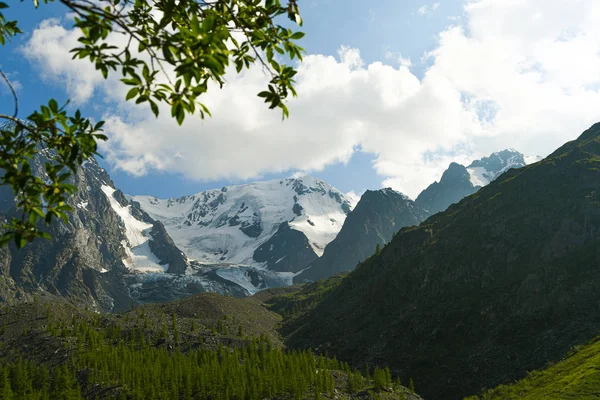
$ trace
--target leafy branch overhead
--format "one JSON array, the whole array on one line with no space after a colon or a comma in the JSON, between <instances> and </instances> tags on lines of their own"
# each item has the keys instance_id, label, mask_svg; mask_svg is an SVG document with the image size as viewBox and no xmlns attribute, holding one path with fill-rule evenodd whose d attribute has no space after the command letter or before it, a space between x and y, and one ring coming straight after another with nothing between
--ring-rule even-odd
<instances>
[{"instance_id":1,"label":"leafy branch overhead","mask_svg":"<svg viewBox=\"0 0 600 400\"><path fill-rule=\"evenodd\" d=\"M187 114L211 115L208 109L201 101L201 96L209 90L211 82L223 87L228 67L234 64L237 73L258 63L270 78L266 89L258 94L271 109L280 108L284 119L289 113L285 100L291 95L296 96L294 86L295 67L277 61L276 57L289 62L302 59L303 49L294 43L305 35L280 25L286 17L298 25L302 24L297 1L264 0L42 0L43 3L61 3L74 17L74 25L80 32L78 47L71 49L74 59L88 59L105 78L112 74L118 74L122 83L130 88L125 97L137 104L146 103L157 117L160 103L167 105L178 124L182 124ZM15 192L17 204L22 214L4 226L6 232L0 241L4 245L13 238L18 248L37 237L48 237L40 228L38 219L50 223L53 217L68 218L67 212L72 210L64 201L78 189L66 182L86 158L97 154L97 140L107 140L101 133L102 122L95 124L77 111L72 117L54 99L24 120L18 117L18 98L6 74L0 70L0 78L8 85L14 98L14 113L0 113L0 120L7 122L0 126L0 168L4 171L0 185L10 185ZM8 3L0 1L0 45L6 45L21 32L18 21L6 18ZM43 179L33 172L30 162L42 150L47 160ZM37 9L40 0L32 0Z\"/></svg>"},{"instance_id":2,"label":"leafy branch overhead","mask_svg":"<svg viewBox=\"0 0 600 400\"><path fill-rule=\"evenodd\" d=\"M210 80L222 86L225 82L226 67L232 62L238 73L258 61L271 76L267 90L260 93L271 108L281 107L284 117L289 113L284 101L290 93L296 94L293 87L295 71L293 67L279 64L275 59L275 54L286 55L291 59L301 59L303 50L293 42L305 35L275 23L278 17L285 15L292 20L301 23L296 0L284 5L278 0L261 1L257 0L221 0L217 1L177 0L141 1L103 0L98 4L87 1L60 0L75 14L75 26L81 30L80 46L72 50L75 58L89 59L106 78L113 71L121 74L123 83L131 87L126 97L139 103L148 102L155 115L159 113L158 102L170 104L172 116L181 124L187 113L192 114L198 110L202 117L209 110L197 99L208 90ZM109 40L111 34L125 37L126 46L118 46Z\"/></svg>"}]
</instances>

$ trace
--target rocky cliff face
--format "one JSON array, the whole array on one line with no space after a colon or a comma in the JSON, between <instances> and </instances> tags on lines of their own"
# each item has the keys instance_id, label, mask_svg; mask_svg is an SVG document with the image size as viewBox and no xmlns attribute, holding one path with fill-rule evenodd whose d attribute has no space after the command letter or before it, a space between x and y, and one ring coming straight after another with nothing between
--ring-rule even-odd
<instances>
[{"instance_id":1,"label":"rocky cliff face","mask_svg":"<svg viewBox=\"0 0 600 400\"><path fill-rule=\"evenodd\" d=\"M416 227L402 229L380 253L360 265L309 314L294 321L284 329L290 344L326 351L356 363L388 363L404 380L411 376L426 398L451 399L516 379L526 371L539 368L562 357L571 347L597 335L600 328L600 124L596 124L576 140L565 145L541 162L523 168L510 170L482 189Z\"/></svg>"},{"instance_id":2,"label":"rocky cliff face","mask_svg":"<svg viewBox=\"0 0 600 400\"><path fill-rule=\"evenodd\" d=\"M125 269L122 259L126 257L125 251L121 243L126 240L119 218L112 210L109 202L100 189L102 185L113 185L107 173L93 160L86 163L70 181L80 189L76 195L68 199L68 204L74 208L74 212L70 214L68 222L56 221L48 228L54 240L37 240L18 251L12 245L7 249L10 254L9 269L5 271L3 279L14 283L13 290L7 290L2 297L21 296L31 296L42 293L47 293L67 297L99 309L117 309L125 307L123 303L128 301L126 291L111 288L111 281L115 274L124 273ZM3 186L1 198L2 213L7 216L18 215L11 190ZM34 170L39 176L43 176L43 165L45 158L43 154L34 162Z\"/></svg>"},{"instance_id":3,"label":"rocky cliff face","mask_svg":"<svg viewBox=\"0 0 600 400\"><path fill-rule=\"evenodd\" d=\"M52 295L64 297L74 302L98 310L113 311L128 309L133 302L152 302L174 299L200 292L212 291L244 297L250 293L238 284L215 275L211 269L194 267L174 243L162 223L153 219L136 204L127 199L113 184L108 174L92 158L82 166L70 182L79 188L79 192L67 200L74 210L66 223L57 220L48 228L53 240L37 240L20 250L11 246L0 249L0 301L15 301L30 299L37 295ZM11 189L3 186L0 190L0 214L7 217L18 214ZM42 177L45 158L43 153L34 163L34 171Z\"/></svg>"},{"instance_id":4,"label":"rocky cliff face","mask_svg":"<svg viewBox=\"0 0 600 400\"><path fill-rule=\"evenodd\" d=\"M374 191L365 191L356 207L348 216L339 234L325 249L323 256L317 259L303 272L293 279L297 283L319 280L341 272L352 270L360 262L374 254L377 244L382 247L392 239L393 235L403 227L417 225L425 219L430 214L403 194L388 188Z\"/></svg>"}]
</instances>

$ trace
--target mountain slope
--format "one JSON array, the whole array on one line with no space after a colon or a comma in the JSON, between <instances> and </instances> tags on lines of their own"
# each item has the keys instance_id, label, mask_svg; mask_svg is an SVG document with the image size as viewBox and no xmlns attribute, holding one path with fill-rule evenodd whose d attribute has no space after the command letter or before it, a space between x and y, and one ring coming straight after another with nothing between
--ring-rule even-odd
<instances>
[{"instance_id":1,"label":"mountain slope","mask_svg":"<svg viewBox=\"0 0 600 400\"><path fill-rule=\"evenodd\" d=\"M322 256L311 263L309 267L299 275L294 278L295 282L313 281L329 277L337 273L351 270L360 262L373 254L377 245L383 246L392 239L393 235L402 227L417 225L428 216L428 212L422 209L406 196L388 188L374 191L366 191L355 208L348 216L341 230L335 239L327 245Z\"/></svg>"},{"instance_id":2,"label":"mountain slope","mask_svg":"<svg viewBox=\"0 0 600 400\"><path fill-rule=\"evenodd\" d=\"M435 182L422 191L415 201L418 205L434 214L445 210L452 204L456 203L466 196L474 193L494 180L502 174L512 168L520 168L528 164L539 161L539 157L527 157L513 149L509 149L493 153L489 156L472 162L468 167L453 162L443 174L439 182Z\"/></svg>"},{"instance_id":3,"label":"mountain slope","mask_svg":"<svg viewBox=\"0 0 600 400\"><path fill-rule=\"evenodd\" d=\"M415 227L402 229L383 250L360 265L311 312L285 328L291 345L311 347L356 363L388 363L403 379L412 376L426 398L448 399L477 392L481 387L492 387L515 379L526 371L542 367L546 362L560 358L573 345L588 340L600 331L600 124L596 124L576 140L565 145L541 162L517 170L512 169L479 191Z\"/></svg>"},{"instance_id":4,"label":"mountain slope","mask_svg":"<svg viewBox=\"0 0 600 400\"><path fill-rule=\"evenodd\" d=\"M280 272L299 271L323 253L325 246L334 239L354 204L344 194L322 181L306 176L298 179L281 179L205 191L192 196L163 200L148 196L133 196L133 200L153 218L161 221L175 242L189 258L204 264L232 264L263 267ZM294 259L293 264L288 260L283 261L287 257ZM268 247L261 246L268 241Z\"/></svg>"},{"instance_id":5,"label":"mountain slope","mask_svg":"<svg viewBox=\"0 0 600 400\"><path fill-rule=\"evenodd\" d=\"M588 400L597 399L600 392L600 372L598 368L600 364L600 343L596 337L592 342L582 346L578 346L574 352L554 365L550 365L545 369L528 373L526 377L514 383L507 385L503 385L487 391L480 396L473 396L464 400L500 400L509 399L536 400L540 399L549 400L562 400L567 399Z\"/></svg>"}]
</instances>

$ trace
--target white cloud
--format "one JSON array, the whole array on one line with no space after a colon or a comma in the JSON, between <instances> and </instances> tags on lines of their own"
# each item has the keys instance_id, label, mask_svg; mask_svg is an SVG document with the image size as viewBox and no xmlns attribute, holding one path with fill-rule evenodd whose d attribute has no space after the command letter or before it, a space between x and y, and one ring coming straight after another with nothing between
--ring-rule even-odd
<instances>
[{"instance_id":1,"label":"white cloud","mask_svg":"<svg viewBox=\"0 0 600 400\"><path fill-rule=\"evenodd\" d=\"M562 143L573 138L600 117L598 84L600 80L600 26L596 23L600 15L600 4L593 0L578 0L574 2L563 0L546 1L542 0L515 1L484 0L470 3L466 6L469 34L463 29L456 26L441 33L439 47L430 54L436 60L430 71L438 71L448 78L453 87L477 101L493 104L497 111L492 122L485 127L490 134L487 138L475 141L474 145L481 154L505 147L513 147L530 154L547 154Z\"/></svg>"},{"instance_id":2,"label":"white cloud","mask_svg":"<svg viewBox=\"0 0 600 400\"><path fill-rule=\"evenodd\" d=\"M410 58L411 57L404 57L399 53L391 52L388 48L385 52L384 56L387 61L393 61L397 62L398 65L403 66L409 68L412 66L412 62Z\"/></svg>"},{"instance_id":3,"label":"white cloud","mask_svg":"<svg viewBox=\"0 0 600 400\"><path fill-rule=\"evenodd\" d=\"M68 30L62 26L59 19L49 19L42 22L39 27L35 30L27 43L22 49L24 55L31 61L37 64L42 78L65 86L72 100L78 104L88 100L94 93L95 88L103 82L103 76L95 70L92 64L85 65L81 62L72 62L72 55L69 50L80 46L78 40L79 34L73 30Z\"/></svg>"},{"instance_id":4,"label":"white cloud","mask_svg":"<svg viewBox=\"0 0 600 400\"><path fill-rule=\"evenodd\" d=\"M364 194L365 190L363 190L359 192L358 193L352 190L346 193L346 197L350 200L350 202L354 208L359 201L363 194Z\"/></svg>"},{"instance_id":5,"label":"white cloud","mask_svg":"<svg viewBox=\"0 0 600 400\"><path fill-rule=\"evenodd\" d=\"M269 111L256 95L265 86L266 78L259 68L238 75L232 74L223 90L212 90L204 100L214 114L212 119L188 118L182 128L177 126L163 107L157 120L144 108L122 101L126 88L111 81L104 81L89 62L71 61L68 51L77 35L53 22L44 22L32 36L25 49L26 57L39 64L48 79L66 82L69 95L83 102L96 93L109 100L112 107L105 112L106 128L111 140L101 150L115 167L134 174L144 174L152 170L179 172L192 179L251 178L267 172L282 172L291 169L306 171L319 170L332 163L347 161L358 147L377 156L374 167L384 180L383 185L393 187L413 197L439 176L451 161L464 162L503 148L513 147L527 154L545 155L586 128L600 118L600 4L595 0L481 0L469 2L465 8L465 27L453 26L441 33L438 47L429 54L431 65L421 80L412 73L406 60L397 67L378 62L365 65L358 50L342 46L337 57L309 54L300 66L297 78L298 98L290 101L291 118L282 123L278 112Z\"/></svg>"},{"instance_id":6,"label":"white cloud","mask_svg":"<svg viewBox=\"0 0 600 400\"><path fill-rule=\"evenodd\" d=\"M441 3L437 2L435 4L434 2L431 6L425 5L421 6L417 11L417 14L422 16L430 13L438 9Z\"/></svg>"}]
</instances>

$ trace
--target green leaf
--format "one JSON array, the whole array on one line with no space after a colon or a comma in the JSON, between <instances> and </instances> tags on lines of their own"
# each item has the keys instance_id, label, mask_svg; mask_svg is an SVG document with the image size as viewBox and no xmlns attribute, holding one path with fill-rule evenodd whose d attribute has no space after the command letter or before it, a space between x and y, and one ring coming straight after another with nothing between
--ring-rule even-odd
<instances>
[{"instance_id":1,"label":"green leaf","mask_svg":"<svg viewBox=\"0 0 600 400\"><path fill-rule=\"evenodd\" d=\"M58 104L56 100L55 99L51 99L48 103L49 109L54 113L58 113Z\"/></svg>"},{"instance_id":2,"label":"green leaf","mask_svg":"<svg viewBox=\"0 0 600 400\"><path fill-rule=\"evenodd\" d=\"M137 87L133 87L135 88L130 89L127 94L126 97L126 101L127 101L137 96L139 92L139 90Z\"/></svg>"},{"instance_id":3,"label":"green leaf","mask_svg":"<svg viewBox=\"0 0 600 400\"><path fill-rule=\"evenodd\" d=\"M25 247L26 243L27 243L25 238L20 233L16 233L14 237L15 244L18 249Z\"/></svg>"},{"instance_id":4,"label":"green leaf","mask_svg":"<svg viewBox=\"0 0 600 400\"><path fill-rule=\"evenodd\" d=\"M9 232L6 233L1 236L3 237L0 237L0 247L6 246L13 238L12 234Z\"/></svg>"},{"instance_id":5,"label":"green leaf","mask_svg":"<svg viewBox=\"0 0 600 400\"><path fill-rule=\"evenodd\" d=\"M159 113L159 109L157 105L154 101L151 100L149 101L151 109L155 116L158 117Z\"/></svg>"},{"instance_id":6,"label":"green leaf","mask_svg":"<svg viewBox=\"0 0 600 400\"><path fill-rule=\"evenodd\" d=\"M52 238L50 234L46 232L40 232L36 235L40 238L44 239L51 240Z\"/></svg>"}]
</instances>

